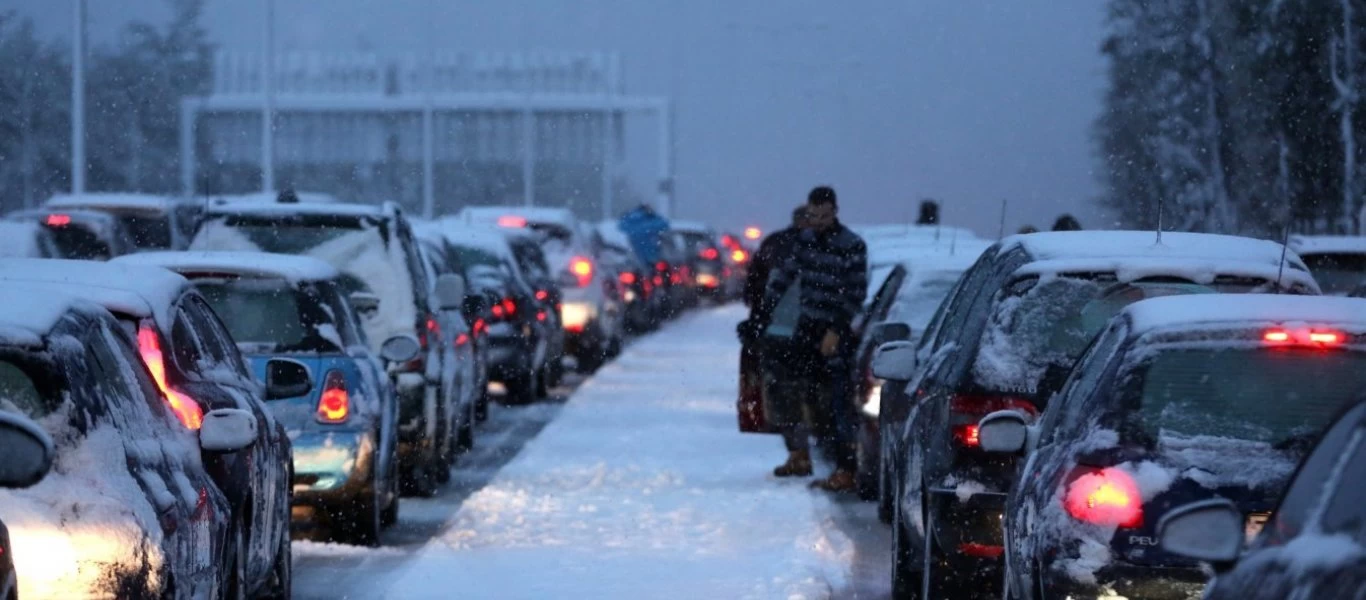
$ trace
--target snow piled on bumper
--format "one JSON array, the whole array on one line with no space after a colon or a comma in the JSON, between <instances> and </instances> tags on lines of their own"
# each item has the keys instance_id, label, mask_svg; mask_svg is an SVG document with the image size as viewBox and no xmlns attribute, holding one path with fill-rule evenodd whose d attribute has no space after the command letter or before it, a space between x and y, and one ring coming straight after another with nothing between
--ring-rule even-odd
<instances>
[{"instance_id":1,"label":"snow piled on bumper","mask_svg":"<svg viewBox=\"0 0 1366 600\"><path fill-rule=\"evenodd\" d=\"M526 598L565 597L624 598L827 598L846 584L853 561L853 545L827 516L834 512L826 497L806 490L805 481L777 481L769 473L784 455L777 436L740 434L734 408L739 347L732 331L743 309L725 308L689 316L663 333L643 340L581 387L562 412L493 482L469 498L454 516L446 532L421 551L388 598L444 598L455 592L473 597Z\"/></svg>"}]
</instances>

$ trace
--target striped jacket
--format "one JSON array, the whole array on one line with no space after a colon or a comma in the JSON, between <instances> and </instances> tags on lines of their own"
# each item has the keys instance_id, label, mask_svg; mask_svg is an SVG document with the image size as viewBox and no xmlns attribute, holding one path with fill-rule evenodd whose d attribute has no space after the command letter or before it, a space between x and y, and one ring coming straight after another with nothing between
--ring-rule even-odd
<instances>
[{"instance_id":1,"label":"striped jacket","mask_svg":"<svg viewBox=\"0 0 1366 600\"><path fill-rule=\"evenodd\" d=\"M833 329L840 333L848 331L866 296L868 283L867 249L864 240L841 224L837 223L823 232L808 230L802 232L793 253L781 261L773 270L765 295L765 314L769 315L792 283L800 279L800 299L803 328L816 328Z\"/></svg>"}]
</instances>

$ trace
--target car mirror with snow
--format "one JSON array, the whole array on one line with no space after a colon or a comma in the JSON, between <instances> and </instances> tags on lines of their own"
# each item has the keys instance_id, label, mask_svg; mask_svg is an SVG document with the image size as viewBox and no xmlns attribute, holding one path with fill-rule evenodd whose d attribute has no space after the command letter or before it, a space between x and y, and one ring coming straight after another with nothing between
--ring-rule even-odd
<instances>
[{"instance_id":1,"label":"car mirror with snow","mask_svg":"<svg viewBox=\"0 0 1366 600\"><path fill-rule=\"evenodd\" d=\"M907 323L901 322L882 322L872 326L870 330L870 338L874 343L879 344L896 341L908 341L912 336L912 329Z\"/></svg>"},{"instance_id":2,"label":"car mirror with snow","mask_svg":"<svg viewBox=\"0 0 1366 600\"><path fill-rule=\"evenodd\" d=\"M446 311L459 311L463 308L463 304L466 296L466 280L460 275L447 273L437 277L435 291L441 310Z\"/></svg>"},{"instance_id":3,"label":"car mirror with snow","mask_svg":"<svg viewBox=\"0 0 1366 600\"><path fill-rule=\"evenodd\" d=\"M372 293L364 292L353 292L348 298L351 305L358 314L368 316L372 315L378 311L381 300L378 296Z\"/></svg>"},{"instance_id":4,"label":"car mirror with snow","mask_svg":"<svg viewBox=\"0 0 1366 600\"><path fill-rule=\"evenodd\" d=\"M416 358L421 350L420 344L413 336L403 335L397 335L386 340L382 345L380 351L380 357L391 363L406 363Z\"/></svg>"},{"instance_id":5,"label":"car mirror with snow","mask_svg":"<svg viewBox=\"0 0 1366 600\"><path fill-rule=\"evenodd\" d=\"M979 421L978 428L978 436L981 449L986 452L1012 454L1021 452L1025 448L1029 432L1025 416L1016 410L1003 410L988 414Z\"/></svg>"},{"instance_id":6,"label":"car mirror with snow","mask_svg":"<svg viewBox=\"0 0 1366 600\"><path fill-rule=\"evenodd\" d=\"M0 412L0 447L6 457L0 463L0 487L22 488L31 486L42 480L50 469L54 454L53 444L49 436L34 423L25 417L11 413Z\"/></svg>"},{"instance_id":7,"label":"car mirror with snow","mask_svg":"<svg viewBox=\"0 0 1366 600\"><path fill-rule=\"evenodd\" d=\"M1197 560L1218 564L1236 561L1246 540L1245 525L1242 512L1231 501L1224 499L1212 499L1187 504L1173 509L1160 519L1157 529L1161 547L1165 552Z\"/></svg>"},{"instance_id":8,"label":"car mirror with snow","mask_svg":"<svg viewBox=\"0 0 1366 600\"><path fill-rule=\"evenodd\" d=\"M267 361L265 379L267 400L272 400L297 397L307 395L313 388L313 381L307 366L297 360L277 358Z\"/></svg>"},{"instance_id":9,"label":"car mirror with snow","mask_svg":"<svg viewBox=\"0 0 1366 600\"><path fill-rule=\"evenodd\" d=\"M208 412L204 417L200 432L200 444L202 449L209 452L236 452L251 446L257 438L257 420L251 412L240 409L219 409Z\"/></svg>"},{"instance_id":10,"label":"car mirror with snow","mask_svg":"<svg viewBox=\"0 0 1366 600\"><path fill-rule=\"evenodd\" d=\"M876 349L872 362L872 370L875 377L889 381L906 382L913 379L916 359L915 355L916 351L915 345L907 341L894 341L883 344Z\"/></svg>"}]
</instances>

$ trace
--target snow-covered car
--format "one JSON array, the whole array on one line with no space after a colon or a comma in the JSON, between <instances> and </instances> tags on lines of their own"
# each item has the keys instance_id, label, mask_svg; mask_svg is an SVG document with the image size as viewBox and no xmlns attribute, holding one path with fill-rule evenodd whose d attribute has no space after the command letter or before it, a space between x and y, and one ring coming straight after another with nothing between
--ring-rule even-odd
<instances>
[{"instance_id":1,"label":"snow-covered car","mask_svg":"<svg viewBox=\"0 0 1366 600\"><path fill-rule=\"evenodd\" d=\"M52 233L37 223L24 221L0 221L0 257L33 258L57 258L62 256L61 250L57 245Z\"/></svg>"},{"instance_id":2,"label":"snow-covered car","mask_svg":"<svg viewBox=\"0 0 1366 600\"><path fill-rule=\"evenodd\" d=\"M1336 420L1302 464L1259 535L1244 549L1247 533L1245 517L1237 505L1225 499L1206 500L1177 507L1161 517L1157 525L1163 552L1212 564L1216 575L1206 591L1206 600L1281 600L1287 598L1339 599L1358 598L1366 588L1366 483L1359 475L1366 471L1366 402L1357 402Z\"/></svg>"},{"instance_id":3,"label":"snow-covered car","mask_svg":"<svg viewBox=\"0 0 1366 600\"><path fill-rule=\"evenodd\" d=\"M187 246L203 207L202 203L155 195L112 193L86 193L77 195L59 194L52 197L43 205L45 209L54 212L82 209L99 211L114 215L120 220L139 250L183 249Z\"/></svg>"},{"instance_id":4,"label":"snow-covered car","mask_svg":"<svg viewBox=\"0 0 1366 600\"><path fill-rule=\"evenodd\" d=\"M25 416L8 412L0 412L0 450L6 455L6 461L0 469L0 488L27 488L39 482L49 471L55 455L55 451L52 440L40 427ZM12 548L10 544L8 530L0 520L0 597L9 600L18 600L18 584L14 568Z\"/></svg>"},{"instance_id":5,"label":"snow-covered car","mask_svg":"<svg viewBox=\"0 0 1366 600\"><path fill-rule=\"evenodd\" d=\"M977 420L997 410L1018 409L1036 413L1044 408L1057 383L1044 372L1069 368L1096 333L1125 305L1149 297L1191 293L1283 291L1296 294L1319 294L1318 286L1299 257L1276 242L1213 234L1163 233L1160 242L1152 231L1077 231L1010 236L989 247L959 281L917 345L899 341L900 351L874 360L874 374L880 379L907 382L901 394L882 393L880 410L908 416L898 432L889 472L893 479L893 584L899 594L910 594L924 574L934 585L950 585L956 572L996 567L1001 553L1000 511L1014 468L1011 458L983 454L977 435ZM963 481L985 482L996 486L961 495ZM880 366L891 367L888 373L878 373Z\"/></svg>"},{"instance_id":6,"label":"snow-covered car","mask_svg":"<svg viewBox=\"0 0 1366 600\"><path fill-rule=\"evenodd\" d=\"M453 465L458 455L471 450L475 443L476 425L481 408L486 411L487 393L486 355L480 352L475 342L473 324L464 316L469 305L468 287L461 265L445 244L427 237L419 237L421 247L429 278L445 289L439 290L438 295L459 298L459 302L444 303L439 312L439 324L455 351L455 388L460 390L455 416L449 421L454 429L450 434L453 443L448 446L448 462Z\"/></svg>"},{"instance_id":7,"label":"snow-covered car","mask_svg":"<svg viewBox=\"0 0 1366 600\"><path fill-rule=\"evenodd\" d=\"M549 381L554 376L552 345L560 330L553 317L553 307L537 300L538 291L527 279L515 257L508 239L502 232L491 228L467 225L448 220L422 230L424 237L439 236L448 246L448 252L462 265L469 289L477 294L470 312L488 314L482 325L477 317L474 328L488 343L487 367L489 378L504 385L509 403L526 404L546 395Z\"/></svg>"},{"instance_id":8,"label":"snow-covered car","mask_svg":"<svg viewBox=\"0 0 1366 600\"><path fill-rule=\"evenodd\" d=\"M203 458L206 468L231 503L233 520L242 525L247 549L244 586L253 594L289 581L291 564L289 549L290 530L291 444L284 427L271 416L264 403L267 392L247 367L228 330L191 283L182 276L158 267L103 262L33 259L0 259L0 281L30 289L73 294L98 304L115 315L124 331L137 342L138 354L184 428L199 429L210 411L223 409L247 412L258 424L255 443L238 453L206 453Z\"/></svg>"},{"instance_id":9,"label":"snow-covered car","mask_svg":"<svg viewBox=\"0 0 1366 600\"><path fill-rule=\"evenodd\" d=\"M562 208L470 207L461 211L460 218L471 224L495 225L509 232L512 237L513 249L524 268L535 279L531 263L543 262L548 268L548 278L561 295L558 312L564 332L564 355L574 357L581 371L594 372L605 360L619 352L624 336L622 309L619 299L612 297L610 290L616 285L607 276L592 253L591 243L570 211ZM530 232L544 254L542 261L527 257L518 230Z\"/></svg>"},{"instance_id":10,"label":"snow-covered car","mask_svg":"<svg viewBox=\"0 0 1366 600\"><path fill-rule=\"evenodd\" d=\"M9 549L18 580L17 596L26 600L80 598L186 598L231 597L250 588L244 568L250 557L245 523L234 519L232 507L200 458L244 451L256 442L257 419L243 410L221 409L207 413L197 435L177 422L151 373L141 361L133 336L103 308L84 299L81 291L10 283L0 290L0 301L7 307L0 319L0 416L22 415L38 424L52 443L55 459L46 478L26 489L0 491L0 513L8 530ZM22 457L5 447L5 470L22 467Z\"/></svg>"},{"instance_id":11,"label":"snow-covered car","mask_svg":"<svg viewBox=\"0 0 1366 600\"><path fill-rule=\"evenodd\" d=\"M724 302L738 297L742 290L742 280L735 277L730 264L731 255L720 243L718 234L709 226L704 223L693 221L672 221L670 225L672 230L683 242L690 255L690 262L693 283L700 296L711 300Z\"/></svg>"},{"instance_id":12,"label":"snow-covered car","mask_svg":"<svg viewBox=\"0 0 1366 600\"><path fill-rule=\"evenodd\" d=\"M1289 245L1303 260L1321 286L1324 293L1332 295L1346 295L1366 283L1366 237L1356 236L1291 236Z\"/></svg>"},{"instance_id":13,"label":"snow-covered car","mask_svg":"<svg viewBox=\"0 0 1366 600\"><path fill-rule=\"evenodd\" d=\"M45 209L27 209L10 213L5 216L6 220L37 223L49 232L56 249L54 257L71 259L102 260L135 252L137 247L122 221L113 215L95 210L79 209L53 211Z\"/></svg>"},{"instance_id":14,"label":"snow-covered car","mask_svg":"<svg viewBox=\"0 0 1366 600\"><path fill-rule=\"evenodd\" d=\"M341 272L343 292L379 298L377 309L362 311L361 325L372 353L382 356L382 345L392 337L407 336L417 339L423 350L415 360L390 365L389 372L399 399L400 462L406 492L421 496L434 495L448 471L451 422L462 391L454 388L456 366L454 342L439 326L440 303L434 282L429 280L419 246L407 219L396 204L252 203L245 202L212 206L207 210L191 244L191 250L264 252L307 256L323 260Z\"/></svg>"},{"instance_id":15,"label":"snow-covered car","mask_svg":"<svg viewBox=\"0 0 1366 600\"><path fill-rule=\"evenodd\" d=\"M1308 296L1210 294L1142 300L1121 310L1085 352L1034 425L1026 413L1008 409L984 417L978 427L979 447L998 456L1026 456L1004 511L1006 583L1013 598L1098 597L1184 598L1198 596L1207 577L1196 562L1165 552L1159 544L1159 517L1170 508L1193 502L1218 499L1236 506L1238 525L1254 533L1262 527L1299 463L1327 425L1366 387L1366 300ZM1000 489L1000 481L963 479L956 485L959 496Z\"/></svg>"},{"instance_id":16,"label":"snow-covered car","mask_svg":"<svg viewBox=\"0 0 1366 600\"><path fill-rule=\"evenodd\" d=\"M592 245L598 263L610 280L615 278L616 284L613 293L619 298L623 308L623 327L630 332L645 332L653 329L663 320L665 311L662 294L656 293L652 278L652 268L642 262L630 246L629 239L618 229L615 220L598 224L594 230Z\"/></svg>"},{"instance_id":17,"label":"snow-covered car","mask_svg":"<svg viewBox=\"0 0 1366 600\"><path fill-rule=\"evenodd\" d=\"M297 528L324 527L332 537L356 544L375 545L382 527L397 521L399 506L397 400L380 358L373 354L363 339L358 317L341 289L339 272L329 264L308 257L237 252L150 252L122 258L116 262L157 266L179 273L191 281L228 329L256 378L275 383L278 391L267 398L266 409L283 424L292 442L292 518ZM413 355L419 350L416 341L404 336L383 347L392 351L406 345ZM388 359L399 363L413 356L392 354ZM281 390L281 383L289 383L293 389Z\"/></svg>"}]
</instances>

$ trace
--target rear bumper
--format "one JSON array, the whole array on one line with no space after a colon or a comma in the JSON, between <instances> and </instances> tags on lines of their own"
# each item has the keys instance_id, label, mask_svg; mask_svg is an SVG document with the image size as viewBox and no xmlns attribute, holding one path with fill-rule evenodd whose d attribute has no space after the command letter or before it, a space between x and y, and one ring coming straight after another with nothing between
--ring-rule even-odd
<instances>
[{"instance_id":1,"label":"rear bumper","mask_svg":"<svg viewBox=\"0 0 1366 600\"><path fill-rule=\"evenodd\" d=\"M1145 566L1121 562L1114 562L1094 572L1095 582L1079 582L1068 576L1061 564L1055 563L1046 569L1043 578L1044 586L1050 597L1088 599L1128 599L1181 600L1201 597L1209 577L1198 568Z\"/></svg>"},{"instance_id":2,"label":"rear bumper","mask_svg":"<svg viewBox=\"0 0 1366 600\"><path fill-rule=\"evenodd\" d=\"M369 431L344 431L340 432L310 432L302 435L294 441L294 457L293 506L324 508L347 503L372 488L377 459L377 441ZM295 511L297 517L306 511Z\"/></svg>"}]
</instances>

